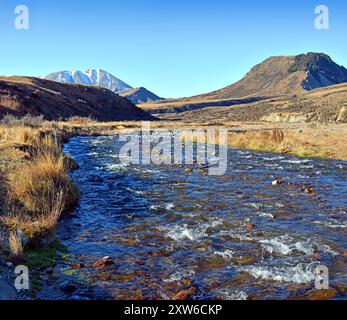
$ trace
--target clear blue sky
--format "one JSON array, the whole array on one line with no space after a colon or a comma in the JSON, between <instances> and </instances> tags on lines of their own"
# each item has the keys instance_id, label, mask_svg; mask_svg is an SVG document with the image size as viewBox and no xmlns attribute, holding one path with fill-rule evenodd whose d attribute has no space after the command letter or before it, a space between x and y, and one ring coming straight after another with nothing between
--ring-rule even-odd
<instances>
[{"instance_id":1,"label":"clear blue sky","mask_svg":"<svg viewBox=\"0 0 347 320\"><path fill-rule=\"evenodd\" d=\"M338 64L347 65L347 0L321 0L317 1L305 0L244 0L240 1L226 0L100 0L61 0L57 1L39 0L1 0L0 5L0 67L0 74L14 74L38 76L55 71L94 68L103 68L133 86L144 86L158 94L165 97L175 97L186 96L207 92L226 86L239 79L255 64L272 55L293 55L304 52L315 51L329 53ZM330 30L320 32L314 28L314 7L320 4L326 4L330 9ZM30 31L19 31L14 28L14 8L20 4L26 4L30 10Z\"/></svg>"}]
</instances>

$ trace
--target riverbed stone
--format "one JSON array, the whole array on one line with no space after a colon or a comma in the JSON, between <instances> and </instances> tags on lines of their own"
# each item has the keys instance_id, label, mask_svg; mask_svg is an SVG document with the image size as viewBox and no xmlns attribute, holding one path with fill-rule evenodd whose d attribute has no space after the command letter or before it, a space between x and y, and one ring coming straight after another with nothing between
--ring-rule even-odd
<instances>
[{"instance_id":1,"label":"riverbed stone","mask_svg":"<svg viewBox=\"0 0 347 320\"><path fill-rule=\"evenodd\" d=\"M79 164L72 158L70 156L66 155L65 154L63 160L64 164L65 168L66 168L70 171L76 170L80 168Z\"/></svg>"},{"instance_id":2,"label":"riverbed stone","mask_svg":"<svg viewBox=\"0 0 347 320\"><path fill-rule=\"evenodd\" d=\"M72 293L76 291L77 290L77 286L74 283L67 281L65 282L63 282L60 286L60 290L66 293Z\"/></svg>"},{"instance_id":3,"label":"riverbed stone","mask_svg":"<svg viewBox=\"0 0 347 320\"><path fill-rule=\"evenodd\" d=\"M109 266L115 265L111 257L107 256L106 256L101 259L94 262L93 267L100 269L103 269Z\"/></svg>"}]
</instances>

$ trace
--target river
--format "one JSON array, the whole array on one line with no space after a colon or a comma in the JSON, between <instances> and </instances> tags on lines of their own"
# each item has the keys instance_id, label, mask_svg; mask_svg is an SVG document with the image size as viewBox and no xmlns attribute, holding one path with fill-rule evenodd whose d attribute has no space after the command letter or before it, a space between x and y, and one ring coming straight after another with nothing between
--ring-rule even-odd
<instances>
[{"instance_id":1,"label":"river","mask_svg":"<svg viewBox=\"0 0 347 320\"><path fill-rule=\"evenodd\" d=\"M319 159L303 159L292 156L247 151L230 148L227 173L221 176L206 175L206 170L198 165L145 165L141 166L120 164L116 155L122 144L115 136L99 137L75 137L65 146L65 150L79 163L81 168L70 174L81 190L80 206L58 226L57 237L68 247L69 255L57 265L55 281L44 287L38 296L48 299L167 299L177 298L204 299L304 299L308 292L314 290L317 266L328 267L331 288L347 287L346 262L343 253L347 246L347 162ZM115 263L103 270L98 270L92 263L107 255ZM75 284L69 292L60 288L66 282ZM76 270L70 267L74 262L82 265ZM334 299L345 299L339 290ZM276 179L284 182L278 186L271 183Z\"/></svg>"}]
</instances>

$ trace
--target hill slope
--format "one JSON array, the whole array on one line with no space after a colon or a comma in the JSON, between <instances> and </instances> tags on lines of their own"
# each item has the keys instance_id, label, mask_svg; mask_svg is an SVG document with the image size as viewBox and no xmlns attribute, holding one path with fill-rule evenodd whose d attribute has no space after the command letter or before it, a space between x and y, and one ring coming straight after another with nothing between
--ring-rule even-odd
<instances>
[{"instance_id":1,"label":"hill slope","mask_svg":"<svg viewBox=\"0 0 347 320\"><path fill-rule=\"evenodd\" d=\"M60 118L68 118L72 116L90 116L98 120L105 121L140 120L154 120L155 118L149 115L126 99L106 89L95 87L71 84L65 84L42 79L25 77L0 77L0 118L6 114L11 114L19 116L27 114L38 115L42 115L48 120L54 120Z\"/></svg>"},{"instance_id":2,"label":"hill slope","mask_svg":"<svg viewBox=\"0 0 347 320\"><path fill-rule=\"evenodd\" d=\"M160 108L169 112L174 108L184 107L185 110L201 108L205 108L207 101L210 106L212 101L216 106L222 103L226 105L233 100L250 100L254 99L258 100L292 94L300 94L308 91L314 89L347 82L347 69L337 64L327 55L320 53L309 53L296 56L283 56L271 57L252 68L243 79L227 87L210 93L183 99L169 100L142 106L147 110L152 109L158 111Z\"/></svg>"},{"instance_id":3,"label":"hill slope","mask_svg":"<svg viewBox=\"0 0 347 320\"><path fill-rule=\"evenodd\" d=\"M267 122L295 122L299 123L306 122L321 122L325 123L332 122L340 122L347 123L347 83L317 89L299 94L283 96L275 98L270 98L260 101L235 105L234 106L222 107L217 106L205 108L198 111L190 111L173 114L168 113L160 116L165 119L172 119L188 121L217 122L239 121L246 122L258 121Z\"/></svg>"},{"instance_id":4,"label":"hill slope","mask_svg":"<svg viewBox=\"0 0 347 320\"><path fill-rule=\"evenodd\" d=\"M253 96L278 96L288 94L298 93L318 88L347 82L347 70L342 66L337 65L328 55L321 53L310 53L306 54L301 54L297 56L285 56L271 57L252 68L250 72L242 79L238 82L230 86L203 96L215 99L243 98Z\"/></svg>"},{"instance_id":5,"label":"hill slope","mask_svg":"<svg viewBox=\"0 0 347 320\"><path fill-rule=\"evenodd\" d=\"M120 93L120 96L124 97L131 101L132 103L137 104L151 102L155 102L163 99L146 89L146 88L141 87L139 88L131 89L124 91Z\"/></svg>"}]
</instances>

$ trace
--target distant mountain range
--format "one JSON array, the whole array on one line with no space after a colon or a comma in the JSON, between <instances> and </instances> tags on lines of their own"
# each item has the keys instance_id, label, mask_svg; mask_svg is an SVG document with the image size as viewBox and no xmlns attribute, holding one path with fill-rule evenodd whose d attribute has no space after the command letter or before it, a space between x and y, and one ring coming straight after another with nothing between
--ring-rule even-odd
<instances>
[{"instance_id":1,"label":"distant mountain range","mask_svg":"<svg viewBox=\"0 0 347 320\"><path fill-rule=\"evenodd\" d=\"M45 79L63 83L70 83L86 85L91 86L96 86L108 89L118 94L123 93L122 95L135 104L142 103L158 101L163 99L153 93L142 87L140 88L135 88L135 89L123 81L119 79L110 73L101 69L89 69L85 71L65 71L55 72L43 77Z\"/></svg>"}]
</instances>

